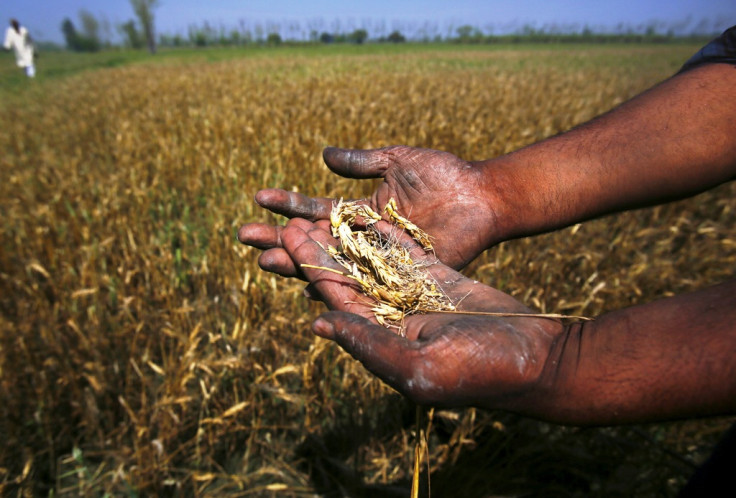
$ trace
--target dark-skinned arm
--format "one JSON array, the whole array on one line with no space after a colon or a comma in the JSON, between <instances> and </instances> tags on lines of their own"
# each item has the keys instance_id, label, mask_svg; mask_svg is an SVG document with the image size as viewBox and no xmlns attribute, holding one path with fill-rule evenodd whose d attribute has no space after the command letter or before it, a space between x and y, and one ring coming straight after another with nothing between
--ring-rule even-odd
<instances>
[{"instance_id":1,"label":"dark-skinned arm","mask_svg":"<svg viewBox=\"0 0 736 498\"><path fill-rule=\"evenodd\" d=\"M404 338L374 322L369 298L356 293L354 282L335 273L313 268L303 268L312 297L320 298L333 311L323 314L312 324L315 334L334 341L384 381L417 403L435 406L474 406L512 411L548 421L579 425L606 425L736 413L736 280L700 291L604 314L594 321L565 324L553 319L505 317L464 314L430 314L406 316L403 325ZM428 261L428 269L449 297L465 311L531 313L530 309L502 292L469 279L414 249L415 259ZM341 269L322 247L336 243L325 227L295 218L283 231L284 249L297 267L303 264Z\"/></svg>"},{"instance_id":2,"label":"dark-skinned arm","mask_svg":"<svg viewBox=\"0 0 736 498\"><path fill-rule=\"evenodd\" d=\"M562 227L605 214L664 202L697 194L734 178L736 172L736 66L727 64L708 64L675 76L613 110L575 129L484 164L489 182L487 189L491 192L502 239L530 235Z\"/></svg>"},{"instance_id":3,"label":"dark-skinned arm","mask_svg":"<svg viewBox=\"0 0 736 498\"><path fill-rule=\"evenodd\" d=\"M395 198L400 212L409 213L412 220L434 238L437 257L452 268L461 268L486 249L503 240L537 234L610 213L691 196L732 179L736 174L736 66L725 64L707 64L675 76L596 119L560 135L489 161L467 162L448 153L401 146L372 150L325 149L324 160L331 170L349 178L384 178L371 198L366 200L379 212L390 198ZM299 275L282 248L281 228L257 223L244 225L237 234L241 242L265 250L259 261L263 268L289 277ZM285 216L315 220L328 218L332 199L314 198L278 189L266 189L256 195L259 205Z\"/></svg>"},{"instance_id":4,"label":"dark-skinned arm","mask_svg":"<svg viewBox=\"0 0 736 498\"><path fill-rule=\"evenodd\" d=\"M566 326L564 332L555 339L539 381L529 398L518 400L519 410L554 421L576 424L612 424L732 414L736 413L736 279L710 288L619 310L602 315L592 322L582 322Z\"/></svg>"}]
</instances>

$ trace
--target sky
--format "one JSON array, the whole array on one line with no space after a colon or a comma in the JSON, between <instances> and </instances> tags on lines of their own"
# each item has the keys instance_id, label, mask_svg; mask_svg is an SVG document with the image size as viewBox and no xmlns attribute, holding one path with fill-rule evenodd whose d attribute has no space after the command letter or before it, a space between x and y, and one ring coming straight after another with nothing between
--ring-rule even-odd
<instances>
[{"instance_id":1,"label":"sky","mask_svg":"<svg viewBox=\"0 0 736 498\"><path fill-rule=\"evenodd\" d=\"M680 23L691 29L704 19L711 30L722 30L736 23L736 0L495 0L491 1L469 0L362 0L159 0L159 6L154 10L157 33L185 35L189 26L202 24L206 21L212 25L234 28L243 23L251 29L256 23L285 25L296 22L305 30L309 22L320 31L332 31L335 27L344 32L356 28L383 25L389 28L435 22L441 35L446 36L448 31L466 23L485 31L490 29L496 33L518 30L525 25L540 28L556 25L567 28L589 26L595 30L613 29L620 24L635 28L658 20L672 26ZM79 11L84 9L110 26L110 39L119 40L115 26L135 17L129 0L0 0L0 19L16 18L27 27L35 39L63 43L60 25L68 16L79 29Z\"/></svg>"}]
</instances>

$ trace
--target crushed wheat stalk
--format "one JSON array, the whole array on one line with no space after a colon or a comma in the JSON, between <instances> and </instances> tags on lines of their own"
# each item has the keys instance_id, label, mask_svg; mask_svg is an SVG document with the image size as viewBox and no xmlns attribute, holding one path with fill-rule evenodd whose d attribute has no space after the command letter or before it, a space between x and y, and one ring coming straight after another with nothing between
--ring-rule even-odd
<instances>
[{"instance_id":1,"label":"crushed wheat stalk","mask_svg":"<svg viewBox=\"0 0 736 498\"><path fill-rule=\"evenodd\" d=\"M552 313L525 313L503 312L489 312L465 310L454 309L449 311L441 310L434 310L433 313L440 313L459 314L485 316L500 317L514 317L531 318L554 319L575 319L583 321L593 321L593 318L583 316ZM352 275L332 268L306 264L300 264L301 267L321 270L330 272L359 281Z\"/></svg>"},{"instance_id":2,"label":"crushed wheat stalk","mask_svg":"<svg viewBox=\"0 0 736 498\"><path fill-rule=\"evenodd\" d=\"M444 292L427 270L428 263L414 261L408 249L398 242L398 237L392 234L387 235L380 232L373 226L383 218L367 205L341 200L333 206L330 217L332 234L339 242L338 248L329 246L324 249L343 267L344 271L306 264L300 267L323 270L342 275L357 282L364 293L376 301L371 310L379 324L402 331L401 323L407 315L435 312L504 317L513 317L591 320L585 317L556 314L488 312L458 310L456 306ZM395 200L391 198L384 209L393 225L407 232L427 251L433 250L430 238L423 230L398 213ZM354 227L358 218L362 219L366 229L356 231Z\"/></svg>"},{"instance_id":3,"label":"crushed wheat stalk","mask_svg":"<svg viewBox=\"0 0 736 498\"><path fill-rule=\"evenodd\" d=\"M489 316L496 317L509 317L532 318L555 319L572 319L584 321L593 321L593 318L583 316L552 313L524 313L502 312L489 312L465 310L441 311L434 311L437 313L447 313L471 315Z\"/></svg>"}]
</instances>

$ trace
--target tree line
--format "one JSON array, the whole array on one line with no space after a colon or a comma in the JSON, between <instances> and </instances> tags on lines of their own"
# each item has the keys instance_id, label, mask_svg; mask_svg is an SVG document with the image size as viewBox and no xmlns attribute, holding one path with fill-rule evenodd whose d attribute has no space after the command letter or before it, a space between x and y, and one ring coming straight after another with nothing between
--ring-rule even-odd
<instances>
[{"instance_id":1,"label":"tree line","mask_svg":"<svg viewBox=\"0 0 736 498\"><path fill-rule=\"evenodd\" d=\"M154 19L154 10L159 4L159 0L130 0L136 19L131 19L117 26L118 32L125 41L125 45L137 49L147 47L150 53L156 53L157 47ZM110 27L108 23L99 21L93 14L83 8L79 13L79 18L81 30L78 30L71 19L65 18L62 23L61 28L68 49L76 51L96 51L113 45L108 41L103 41L102 31L107 31L109 36Z\"/></svg>"},{"instance_id":2,"label":"tree line","mask_svg":"<svg viewBox=\"0 0 736 498\"><path fill-rule=\"evenodd\" d=\"M438 22L408 23L393 22L389 27L385 21L364 21L357 27L353 21L343 22L336 20L328 24L320 19L278 22L249 22L241 19L237 25L212 24L207 21L189 26L184 33L155 35L154 10L159 4L159 0L130 0L136 17L119 24L116 29L121 45L135 49L146 48L154 54L158 46L173 47L242 46L246 45L317 44L343 43L362 44L368 42L400 43L405 41L477 44L534 42L539 43L581 42L588 43L627 42L666 42L685 39L702 39L715 35L726 27L723 19L703 19L696 23L690 18L677 22L668 23L653 21L632 26L620 23L612 29L594 28L572 24L552 24L539 27L528 24L520 26L486 26L482 29L469 24L456 26L451 23L440 26ZM78 51L94 51L112 46L109 25L98 20L88 11L79 11L79 31L70 18L65 19L61 27L68 49Z\"/></svg>"}]
</instances>

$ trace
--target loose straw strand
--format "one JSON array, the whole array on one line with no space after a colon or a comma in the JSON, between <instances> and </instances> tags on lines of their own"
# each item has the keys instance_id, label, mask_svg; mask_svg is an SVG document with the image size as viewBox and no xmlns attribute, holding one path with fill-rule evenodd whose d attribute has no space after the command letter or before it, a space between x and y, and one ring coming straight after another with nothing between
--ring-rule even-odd
<instances>
[{"instance_id":1,"label":"loose straw strand","mask_svg":"<svg viewBox=\"0 0 736 498\"><path fill-rule=\"evenodd\" d=\"M594 319L589 317L574 315L569 315L554 313L529 313L507 312L489 312L465 310L454 310L433 310L428 313L458 314L483 316L502 317L534 318L551 319L571 319L585 321L593 321ZM322 270L334 273L354 280L358 280L354 276L335 269L307 264L301 264L301 268L306 268Z\"/></svg>"}]
</instances>

